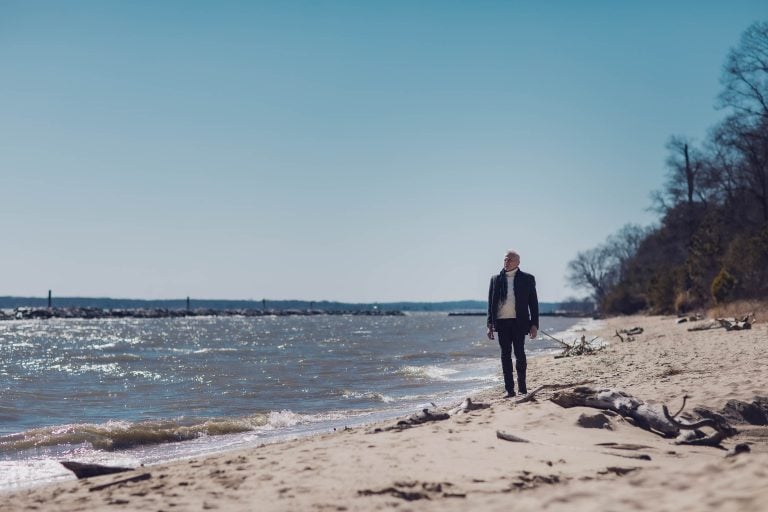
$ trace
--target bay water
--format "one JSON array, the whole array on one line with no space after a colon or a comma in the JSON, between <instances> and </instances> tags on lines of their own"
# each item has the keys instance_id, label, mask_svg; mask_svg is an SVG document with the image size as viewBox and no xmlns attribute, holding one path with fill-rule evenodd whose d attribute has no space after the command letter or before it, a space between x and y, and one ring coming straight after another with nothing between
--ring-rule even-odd
<instances>
[{"instance_id":1,"label":"bay water","mask_svg":"<svg viewBox=\"0 0 768 512\"><path fill-rule=\"evenodd\" d=\"M448 406L475 392L502 384L498 344L485 338L485 316L450 316L446 313L412 313L405 316L331 316L199 317L152 319L72 319L0 321L0 490L73 478L57 461L64 460L135 466L200 455L393 418L428 406ZM573 318L542 317L542 330L571 341L585 322ZM525 342L529 358L552 353L559 346L545 337Z\"/></svg>"}]
</instances>

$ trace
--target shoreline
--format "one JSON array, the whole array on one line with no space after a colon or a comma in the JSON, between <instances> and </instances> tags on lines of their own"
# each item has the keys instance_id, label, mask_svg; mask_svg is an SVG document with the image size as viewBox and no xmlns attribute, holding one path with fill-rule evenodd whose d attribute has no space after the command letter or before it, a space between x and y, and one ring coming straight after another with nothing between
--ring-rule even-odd
<instances>
[{"instance_id":1,"label":"shoreline","mask_svg":"<svg viewBox=\"0 0 768 512\"><path fill-rule=\"evenodd\" d=\"M302 510L380 510L393 508L427 510L509 510L542 510L761 510L768 495L763 483L768 471L768 426L736 425L742 433L723 442L725 448L748 442L751 452L727 459L718 448L682 446L641 429L618 417L609 417L609 428L584 428L577 423L582 414L594 415L598 410L580 407L565 410L547 399L554 393L543 391L527 404L501 398L501 385L472 397L490 407L399 431L369 433L377 426L392 426L390 421L292 440L143 467L134 472L52 484L3 493L8 511L42 504L46 510L106 510L120 503L126 510L140 508L194 510L217 508L232 510ZM699 405L720 410L731 398L746 402L768 390L765 349L766 324L756 324L751 331L729 332L722 330L687 332L687 324L675 325L675 317L611 317L589 334L601 336L611 344L595 355L558 359L547 357L532 358L529 364L529 387L592 380L594 385L620 389L652 404L666 404L676 410L684 394L691 396L687 411ZM88 488L138 473L151 473L149 480L112 486L93 493ZM612 341L614 330L637 326L645 328L634 342ZM612 442L645 447L629 453L597 445ZM528 443L511 443L495 437L499 430L527 439ZM651 459L625 458L640 453Z\"/></svg>"}]
</instances>

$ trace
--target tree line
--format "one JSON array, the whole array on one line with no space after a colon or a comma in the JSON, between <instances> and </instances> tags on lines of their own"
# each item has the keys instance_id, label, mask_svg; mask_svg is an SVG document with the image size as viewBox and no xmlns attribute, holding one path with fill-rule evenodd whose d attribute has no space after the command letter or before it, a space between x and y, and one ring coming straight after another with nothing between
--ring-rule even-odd
<instances>
[{"instance_id":1,"label":"tree line","mask_svg":"<svg viewBox=\"0 0 768 512\"><path fill-rule=\"evenodd\" d=\"M723 67L717 106L725 112L725 118L710 129L704 141L697 143L685 136L671 136L667 144L666 179L662 189L653 194L653 208L660 216L658 224L647 228L636 225L626 225L599 246L580 253L569 263L567 278L573 286L589 290L601 312L627 314L643 310L659 313L678 313L740 299L765 299L768 295L768 22L755 22L743 33L738 45L730 51Z\"/></svg>"}]
</instances>

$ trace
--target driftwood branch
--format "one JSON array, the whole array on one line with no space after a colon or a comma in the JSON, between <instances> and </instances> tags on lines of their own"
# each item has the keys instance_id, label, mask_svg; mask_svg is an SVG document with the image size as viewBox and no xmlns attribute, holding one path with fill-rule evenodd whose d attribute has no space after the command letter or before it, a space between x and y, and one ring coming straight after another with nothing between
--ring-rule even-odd
<instances>
[{"instance_id":1,"label":"driftwood branch","mask_svg":"<svg viewBox=\"0 0 768 512\"><path fill-rule=\"evenodd\" d=\"M544 335L558 343L563 347L563 352L560 354L555 356L555 358L559 358L583 355L591 355L600 350L602 350L603 346L597 347L592 346L592 343L599 338L595 337L589 341L586 341L586 338L583 334L580 340L574 340L574 344L569 344L564 341L554 337L545 332L541 331Z\"/></svg>"},{"instance_id":2,"label":"driftwood branch","mask_svg":"<svg viewBox=\"0 0 768 512\"><path fill-rule=\"evenodd\" d=\"M688 331L697 331L724 328L728 331L750 330L754 322L754 315L751 313L741 318L728 319L722 318L717 318L706 323L689 328Z\"/></svg>"},{"instance_id":3,"label":"driftwood branch","mask_svg":"<svg viewBox=\"0 0 768 512\"><path fill-rule=\"evenodd\" d=\"M528 443L529 441L525 439L503 431L497 430L496 435L499 439L512 442Z\"/></svg>"},{"instance_id":4,"label":"driftwood branch","mask_svg":"<svg viewBox=\"0 0 768 512\"><path fill-rule=\"evenodd\" d=\"M549 334L544 331L540 331L540 333L546 336L552 340L558 343L562 346L567 349L569 349L573 346Z\"/></svg>"},{"instance_id":5,"label":"driftwood branch","mask_svg":"<svg viewBox=\"0 0 768 512\"><path fill-rule=\"evenodd\" d=\"M661 411L626 393L612 389L600 389L582 386L560 393L555 394L551 399L554 403L566 408L570 407L581 406L613 411L631 420L639 427L666 437L677 437L677 444L686 444L716 446L724 439L732 434L733 430L728 424L724 425L711 419L706 419L692 423L685 423L676 419L685 406L686 396L682 406L675 415L671 415L666 405L661 407ZM707 436L697 430L704 427L715 429L715 433Z\"/></svg>"},{"instance_id":6,"label":"driftwood branch","mask_svg":"<svg viewBox=\"0 0 768 512\"><path fill-rule=\"evenodd\" d=\"M559 390L593 383L592 379L579 382L575 383L563 384L548 384L542 385L536 388L526 395L512 402L516 405L534 400L537 393L546 389Z\"/></svg>"},{"instance_id":7,"label":"driftwood branch","mask_svg":"<svg viewBox=\"0 0 768 512\"><path fill-rule=\"evenodd\" d=\"M724 328L728 331L732 331L747 330L751 328L753 321L751 318L751 314L745 316L740 319L734 317L733 321L723 318L717 318L716 321Z\"/></svg>"},{"instance_id":8,"label":"driftwood branch","mask_svg":"<svg viewBox=\"0 0 768 512\"><path fill-rule=\"evenodd\" d=\"M421 412L415 413L406 419L398 421L395 425L381 428L376 428L370 433L376 433L395 430L395 431L399 431L426 423L435 421L439 421L449 419L450 415L446 412L431 412L428 408L424 408Z\"/></svg>"},{"instance_id":9,"label":"driftwood branch","mask_svg":"<svg viewBox=\"0 0 768 512\"><path fill-rule=\"evenodd\" d=\"M710 446L719 446L722 440L729 436L732 429L729 425L723 426L714 420L709 418L705 418L692 423L685 423L677 420L676 417L681 413L685 406L687 396L684 396L682 405L678 412L674 415L670 415L666 404L661 407L667 420L677 426L681 433L677 441L678 444L684 444ZM709 435L705 435L697 430L705 427L712 428L715 432Z\"/></svg>"}]
</instances>

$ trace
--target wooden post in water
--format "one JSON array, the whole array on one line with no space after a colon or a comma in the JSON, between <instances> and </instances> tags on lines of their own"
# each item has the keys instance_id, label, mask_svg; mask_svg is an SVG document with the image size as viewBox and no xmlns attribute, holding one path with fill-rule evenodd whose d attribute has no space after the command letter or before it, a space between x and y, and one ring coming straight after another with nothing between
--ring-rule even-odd
<instances>
[{"instance_id":1,"label":"wooden post in water","mask_svg":"<svg viewBox=\"0 0 768 512\"><path fill-rule=\"evenodd\" d=\"M191 297L187 296L186 301L186 307L187 311L189 311L191 310L190 303L190 298Z\"/></svg>"},{"instance_id":2,"label":"wooden post in water","mask_svg":"<svg viewBox=\"0 0 768 512\"><path fill-rule=\"evenodd\" d=\"M262 308L265 312L266 310L266 299L262 299Z\"/></svg>"},{"instance_id":3,"label":"wooden post in water","mask_svg":"<svg viewBox=\"0 0 768 512\"><path fill-rule=\"evenodd\" d=\"M48 308L50 309L52 306L52 292L49 288L48 295Z\"/></svg>"}]
</instances>

